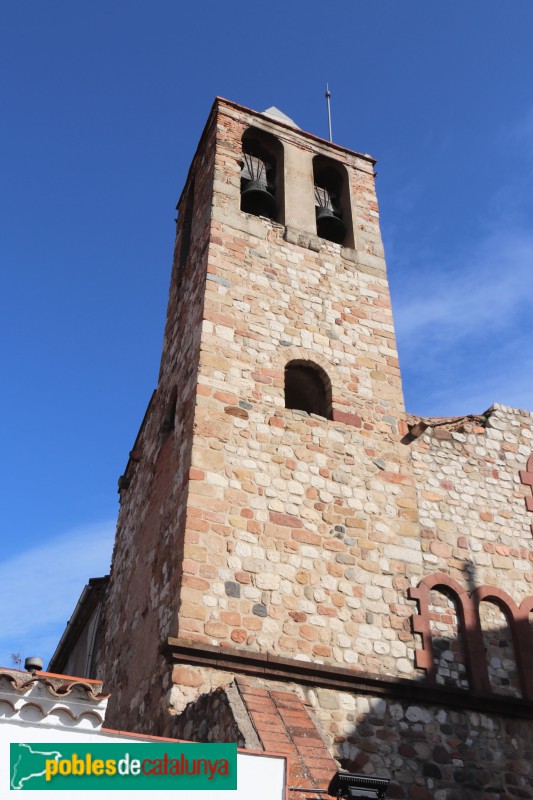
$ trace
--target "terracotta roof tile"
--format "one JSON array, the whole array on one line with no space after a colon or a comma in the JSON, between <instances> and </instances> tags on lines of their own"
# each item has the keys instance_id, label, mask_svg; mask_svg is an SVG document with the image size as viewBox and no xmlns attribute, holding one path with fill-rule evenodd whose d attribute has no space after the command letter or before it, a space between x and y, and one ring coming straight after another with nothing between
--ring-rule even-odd
<instances>
[{"instance_id":1,"label":"terracotta roof tile","mask_svg":"<svg viewBox=\"0 0 533 800\"><path fill-rule=\"evenodd\" d=\"M288 775L289 787L316 789L326 789L331 778L339 768L327 749L303 703L296 694L289 692L270 691L253 685L249 679L236 678L236 684L264 749L282 753L288 756Z\"/></svg>"},{"instance_id":2,"label":"terracotta roof tile","mask_svg":"<svg viewBox=\"0 0 533 800\"><path fill-rule=\"evenodd\" d=\"M99 701L110 696L99 691L102 687L102 681L89 680L51 673L43 672L30 673L6 668L0 668L0 678L5 678L11 683L12 688L22 693L26 692L32 685L40 684L45 687L52 696L59 697L69 695L75 690L82 690L89 700Z\"/></svg>"}]
</instances>

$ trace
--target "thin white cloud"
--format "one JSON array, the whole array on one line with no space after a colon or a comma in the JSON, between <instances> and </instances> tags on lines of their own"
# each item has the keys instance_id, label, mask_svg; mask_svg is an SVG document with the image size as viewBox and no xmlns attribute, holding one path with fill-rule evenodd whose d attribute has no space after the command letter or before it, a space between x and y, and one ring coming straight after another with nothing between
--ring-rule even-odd
<instances>
[{"instance_id":1,"label":"thin white cloud","mask_svg":"<svg viewBox=\"0 0 533 800\"><path fill-rule=\"evenodd\" d=\"M516 323L525 315L533 316L533 234L525 232L508 232L495 231L481 241L473 243L469 253L465 253L454 263L445 262L428 264L425 277L402 293L394 316L399 334L405 347L418 347L429 338L434 345L446 347L456 346L462 339L491 331L491 335L498 335L522 333Z\"/></svg>"},{"instance_id":2,"label":"thin white cloud","mask_svg":"<svg viewBox=\"0 0 533 800\"><path fill-rule=\"evenodd\" d=\"M109 520L76 528L23 552L18 553L0 564L0 665L10 667L12 652L20 652L23 658L29 655L35 655L47 660L51 655L75 606L83 588L91 577L99 577L109 572L116 522Z\"/></svg>"},{"instance_id":3,"label":"thin white cloud","mask_svg":"<svg viewBox=\"0 0 533 800\"><path fill-rule=\"evenodd\" d=\"M429 264L427 278L422 282L403 289L395 307L395 320L408 409L414 413L431 416L482 412L495 402L527 410L533 409L533 376L529 343L533 310L533 233L521 231L510 231L503 226L471 245L454 261Z\"/></svg>"},{"instance_id":4,"label":"thin white cloud","mask_svg":"<svg viewBox=\"0 0 533 800\"><path fill-rule=\"evenodd\" d=\"M533 110L518 123L501 129L495 136L514 162L505 170L492 170L493 187L483 206L476 209L477 219L484 215L484 229L466 244L459 248L452 242L440 253L417 251L416 256L402 271L405 280L393 280L394 315L408 410L428 416L480 412L496 402L524 409L533 409L533 376L530 335L533 313L533 197L531 190L533 179ZM426 236L425 248L435 244Z\"/></svg>"},{"instance_id":5,"label":"thin white cloud","mask_svg":"<svg viewBox=\"0 0 533 800\"><path fill-rule=\"evenodd\" d=\"M412 413L424 416L458 416L470 413L480 414L496 403L527 411L533 410L533 359L529 358L519 364L512 360L505 366L498 365L492 367L483 363L484 373L467 369L448 370L436 381L432 381L430 371L418 379L415 387L409 387L407 402L407 409ZM457 374L463 374L464 380L457 380Z\"/></svg>"}]
</instances>

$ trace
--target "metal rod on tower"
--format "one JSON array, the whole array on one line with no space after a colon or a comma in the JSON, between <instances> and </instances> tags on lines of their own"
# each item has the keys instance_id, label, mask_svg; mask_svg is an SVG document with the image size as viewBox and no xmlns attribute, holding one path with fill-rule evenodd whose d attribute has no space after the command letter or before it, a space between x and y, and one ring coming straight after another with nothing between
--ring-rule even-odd
<instances>
[{"instance_id":1,"label":"metal rod on tower","mask_svg":"<svg viewBox=\"0 0 533 800\"><path fill-rule=\"evenodd\" d=\"M331 111L330 100L331 94L329 90L329 86L330 85L326 84L326 88L325 97L327 102L328 116L329 138L330 143L333 141L332 134Z\"/></svg>"}]
</instances>

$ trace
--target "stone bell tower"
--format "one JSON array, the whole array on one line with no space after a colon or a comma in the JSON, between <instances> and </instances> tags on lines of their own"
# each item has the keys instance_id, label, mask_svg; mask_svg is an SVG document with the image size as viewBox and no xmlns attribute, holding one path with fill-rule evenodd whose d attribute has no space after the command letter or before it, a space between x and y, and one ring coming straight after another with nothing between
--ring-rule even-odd
<instances>
[{"instance_id":1,"label":"stone bell tower","mask_svg":"<svg viewBox=\"0 0 533 800\"><path fill-rule=\"evenodd\" d=\"M405 627L405 611L389 580L378 580L382 547L389 547L406 575L416 516L412 478L399 444L403 400L375 193L373 159L303 132L276 108L260 114L217 98L205 128L178 205L179 215L160 376L120 485L121 507L99 664L114 694L109 716L120 727L140 722L154 732L169 732L170 669L161 652L171 636L201 653L206 646L230 648L238 661L240 654L273 654L290 659L396 673L399 659L414 661L400 639L392 650L390 632ZM371 588L372 611L362 603L366 585Z\"/></svg>"},{"instance_id":2,"label":"stone bell tower","mask_svg":"<svg viewBox=\"0 0 533 800\"><path fill-rule=\"evenodd\" d=\"M511 796L533 798L533 622L531 514L533 416L498 404L483 414L451 419L416 419L405 414L375 193L373 159L305 133L275 108L261 114L217 98L207 122L178 205L178 226L159 379L119 485L121 506L98 655L98 674L112 693L107 718L110 727L200 741L236 741L242 746L288 754L291 786L324 790L337 766L391 778L390 797L420 800L502 800Z\"/></svg>"}]
</instances>

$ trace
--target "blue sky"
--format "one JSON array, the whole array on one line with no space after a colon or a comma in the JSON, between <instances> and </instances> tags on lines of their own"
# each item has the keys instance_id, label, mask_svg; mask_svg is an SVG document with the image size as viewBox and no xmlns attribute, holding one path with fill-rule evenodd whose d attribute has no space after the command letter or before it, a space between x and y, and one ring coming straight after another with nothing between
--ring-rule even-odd
<instances>
[{"instance_id":1,"label":"blue sky","mask_svg":"<svg viewBox=\"0 0 533 800\"><path fill-rule=\"evenodd\" d=\"M1 395L3 460L2 553L0 576L0 663L8 663L12 651L49 658L87 578L108 572L117 508L116 486L157 378L173 245L175 205L213 98L218 94L260 111L275 104L305 129L326 137L325 81L332 90L333 132L336 143L377 157L377 186L408 411L426 416L483 412L493 401L533 410L532 288L533 213L533 5L522 0L440 3L417 0L345 0L329 5L313 0L184 4L172 0L91 2L24 0L4 6L0 42L0 175L1 339L4 390Z\"/></svg>"}]
</instances>

